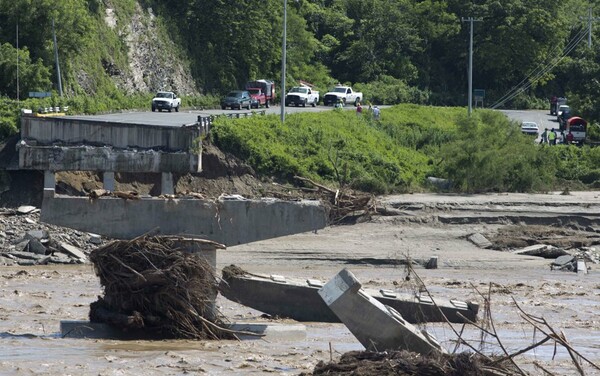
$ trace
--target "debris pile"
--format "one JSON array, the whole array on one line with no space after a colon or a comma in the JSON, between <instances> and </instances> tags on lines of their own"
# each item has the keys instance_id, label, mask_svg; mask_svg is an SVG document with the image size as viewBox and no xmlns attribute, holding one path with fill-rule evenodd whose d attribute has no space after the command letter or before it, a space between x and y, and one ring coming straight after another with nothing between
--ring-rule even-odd
<instances>
[{"instance_id":1,"label":"debris pile","mask_svg":"<svg viewBox=\"0 0 600 376\"><path fill-rule=\"evenodd\" d=\"M0 265L18 265L23 266L53 264L79 264L89 262L88 255L90 251L106 241L98 235L81 232L71 229L40 223L40 210L33 206L22 206L17 209L0 209Z\"/></svg>"},{"instance_id":2,"label":"debris pile","mask_svg":"<svg viewBox=\"0 0 600 376\"><path fill-rule=\"evenodd\" d=\"M352 192L348 189L334 189L330 188L306 178L295 176L295 179L309 184L315 187L312 191L323 203L328 208L329 214L329 220L331 224L351 223L356 222L359 218L366 217L375 212L374 196L358 192ZM302 188L305 190L311 189L309 188Z\"/></svg>"},{"instance_id":3,"label":"debris pile","mask_svg":"<svg viewBox=\"0 0 600 376\"><path fill-rule=\"evenodd\" d=\"M90 257L104 290L104 297L100 297L90 307L90 320L107 324L128 332L156 338L216 339L229 337L228 331L222 328L221 319L217 317L214 308L214 301L217 290L217 281L212 268L205 259L186 252L177 245L182 238L169 236L146 236L128 241L114 241L93 251Z\"/></svg>"},{"instance_id":4,"label":"debris pile","mask_svg":"<svg viewBox=\"0 0 600 376\"><path fill-rule=\"evenodd\" d=\"M393 375L402 376L422 375L441 376L450 376L459 375L464 376L477 375L512 375L517 373L510 371L510 364L508 360L496 364L489 358L472 353L446 354L441 354L437 356L427 356L405 351L374 352L364 351L354 351L343 354L337 363L333 362L327 363L321 361L315 367L311 375L303 372L303 376L333 375L342 376L358 375L365 376Z\"/></svg>"},{"instance_id":5,"label":"debris pile","mask_svg":"<svg viewBox=\"0 0 600 376\"><path fill-rule=\"evenodd\" d=\"M89 199L97 199L101 197L113 197L132 200L140 199L140 194L136 191L131 190L125 191L113 191L102 189L93 189L88 194ZM158 196L159 198L172 199L181 198L185 198L206 199L206 196L200 193L194 192L189 190L183 193L173 194L162 194Z\"/></svg>"}]
</instances>

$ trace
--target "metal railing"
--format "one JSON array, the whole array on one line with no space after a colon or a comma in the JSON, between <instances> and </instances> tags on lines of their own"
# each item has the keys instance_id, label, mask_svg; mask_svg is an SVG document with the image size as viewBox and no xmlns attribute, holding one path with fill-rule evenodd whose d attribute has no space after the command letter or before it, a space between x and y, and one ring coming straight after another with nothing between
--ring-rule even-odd
<instances>
[{"instance_id":1,"label":"metal railing","mask_svg":"<svg viewBox=\"0 0 600 376\"><path fill-rule=\"evenodd\" d=\"M232 119L243 118L258 115L262 115L262 116L266 115L266 110L260 110L262 111L241 112L224 114L203 116L199 114L196 125L200 128L202 134L209 134L212 125L215 119L222 117L226 117Z\"/></svg>"}]
</instances>

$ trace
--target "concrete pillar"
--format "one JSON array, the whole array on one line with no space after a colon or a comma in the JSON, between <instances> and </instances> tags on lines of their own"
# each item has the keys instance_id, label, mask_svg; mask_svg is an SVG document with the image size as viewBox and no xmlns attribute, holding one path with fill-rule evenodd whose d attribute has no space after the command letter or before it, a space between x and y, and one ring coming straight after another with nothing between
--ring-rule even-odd
<instances>
[{"instance_id":1,"label":"concrete pillar","mask_svg":"<svg viewBox=\"0 0 600 376\"><path fill-rule=\"evenodd\" d=\"M163 172L161 175L161 194L174 194L173 174L169 172Z\"/></svg>"},{"instance_id":2,"label":"concrete pillar","mask_svg":"<svg viewBox=\"0 0 600 376\"><path fill-rule=\"evenodd\" d=\"M104 172L103 173L103 188L106 190L111 191L111 192L115 190L115 173L113 172L106 171Z\"/></svg>"},{"instance_id":3,"label":"concrete pillar","mask_svg":"<svg viewBox=\"0 0 600 376\"><path fill-rule=\"evenodd\" d=\"M44 189L50 189L55 190L56 184L55 172L53 171L44 171Z\"/></svg>"},{"instance_id":4,"label":"concrete pillar","mask_svg":"<svg viewBox=\"0 0 600 376\"><path fill-rule=\"evenodd\" d=\"M175 246L198 257L204 258L210 266L214 275L216 276L217 260L217 249L224 249L225 247L221 244L210 241L195 239L180 239L175 242ZM216 300L218 292L216 286L218 281L215 281L215 285L211 292L210 301L208 304L210 308L209 309L212 315L216 315Z\"/></svg>"}]
</instances>

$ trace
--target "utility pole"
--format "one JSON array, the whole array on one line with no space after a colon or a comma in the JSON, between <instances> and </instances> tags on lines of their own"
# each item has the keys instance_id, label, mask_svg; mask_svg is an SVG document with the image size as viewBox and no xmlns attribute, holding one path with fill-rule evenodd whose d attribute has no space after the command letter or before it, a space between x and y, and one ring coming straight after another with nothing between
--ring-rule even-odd
<instances>
[{"instance_id":1,"label":"utility pole","mask_svg":"<svg viewBox=\"0 0 600 376\"><path fill-rule=\"evenodd\" d=\"M57 81L58 87L59 95L61 98L63 94L62 91L62 85L61 78L59 61L58 56L58 50L55 30L54 19L53 17L52 24L53 39L54 45L54 50L55 60L57 75Z\"/></svg>"},{"instance_id":2,"label":"utility pole","mask_svg":"<svg viewBox=\"0 0 600 376\"><path fill-rule=\"evenodd\" d=\"M19 89L19 26L17 21L16 28L16 52L17 56L16 65L16 98L18 104L19 102L19 94L20 96Z\"/></svg>"},{"instance_id":3,"label":"utility pole","mask_svg":"<svg viewBox=\"0 0 600 376\"><path fill-rule=\"evenodd\" d=\"M600 21L600 18L596 17L594 18L592 13L593 9L590 5L588 12L588 18L587 16L588 25L588 47L591 48L592 46L592 32L593 22L596 21ZM580 17L580 19L585 19L582 17Z\"/></svg>"},{"instance_id":4,"label":"utility pole","mask_svg":"<svg viewBox=\"0 0 600 376\"><path fill-rule=\"evenodd\" d=\"M472 83L473 61L472 63L473 57L473 22L479 22L482 20L477 20L472 17L464 18L463 16L462 21L465 22L470 22L470 31L469 54L468 78L468 115L470 116L472 112Z\"/></svg>"},{"instance_id":5,"label":"utility pole","mask_svg":"<svg viewBox=\"0 0 600 376\"><path fill-rule=\"evenodd\" d=\"M286 45L287 23L287 0L283 0L284 5L283 24L282 52L282 62L281 85L281 122L284 123L285 119L285 90L286 68Z\"/></svg>"}]
</instances>

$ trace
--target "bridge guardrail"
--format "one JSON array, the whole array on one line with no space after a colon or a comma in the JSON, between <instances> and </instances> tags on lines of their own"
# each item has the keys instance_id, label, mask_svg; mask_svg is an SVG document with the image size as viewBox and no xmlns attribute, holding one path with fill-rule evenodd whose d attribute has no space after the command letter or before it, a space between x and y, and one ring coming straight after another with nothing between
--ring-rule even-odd
<instances>
[{"instance_id":1,"label":"bridge guardrail","mask_svg":"<svg viewBox=\"0 0 600 376\"><path fill-rule=\"evenodd\" d=\"M266 115L266 110L257 111L236 113L203 116L199 115L196 125L200 127L201 133L205 134L209 134L212 125L215 119L220 117L235 118L243 118L258 115Z\"/></svg>"}]
</instances>

